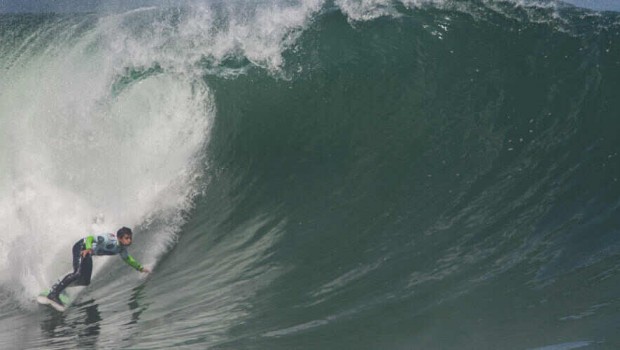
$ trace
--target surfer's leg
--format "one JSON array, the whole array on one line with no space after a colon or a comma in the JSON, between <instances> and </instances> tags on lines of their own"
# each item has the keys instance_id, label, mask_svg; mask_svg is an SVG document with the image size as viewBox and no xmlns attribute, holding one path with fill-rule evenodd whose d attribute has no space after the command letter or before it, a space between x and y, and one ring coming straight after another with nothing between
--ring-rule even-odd
<instances>
[{"instance_id":1,"label":"surfer's leg","mask_svg":"<svg viewBox=\"0 0 620 350\"><path fill-rule=\"evenodd\" d=\"M58 304L63 305L59 298L60 293L69 285L79 278L79 272L74 272L68 274L60 281L53 286L50 292L47 296L47 298L57 303Z\"/></svg>"},{"instance_id":2,"label":"surfer's leg","mask_svg":"<svg viewBox=\"0 0 620 350\"><path fill-rule=\"evenodd\" d=\"M57 302L59 302L58 297L60 293L72 283L77 280L81 277L80 271L81 261L80 256L83 243L83 239L75 243L72 250L73 259L73 263L74 271L64 276L62 280L52 286L50 293L48 294L48 298ZM92 270L92 260L90 256L87 257L90 261L91 267Z\"/></svg>"},{"instance_id":3,"label":"surfer's leg","mask_svg":"<svg viewBox=\"0 0 620 350\"><path fill-rule=\"evenodd\" d=\"M58 296L63 290L80 277L79 270L77 272L73 272L68 274L61 280L58 283L54 284L48 296L48 298L54 297L58 297Z\"/></svg>"},{"instance_id":4,"label":"surfer's leg","mask_svg":"<svg viewBox=\"0 0 620 350\"><path fill-rule=\"evenodd\" d=\"M76 283L77 285L82 286L86 286L90 284L91 277L93 264L92 262L92 258L89 254L88 256L84 257L81 262L79 266L79 275L80 275L79 279Z\"/></svg>"},{"instance_id":5,"label":"surfer's leg","mask_svg":"<svg viewBox=\"0 0 620 350\"><path fill-rule=\"evenodd\" d=\"M81 252L83 248L84 244L83 239L82 239L77 242L74 245L72 249L73 262L73 266L74 274L78 269L80 264Z\"/></svg>"}]
</instances>

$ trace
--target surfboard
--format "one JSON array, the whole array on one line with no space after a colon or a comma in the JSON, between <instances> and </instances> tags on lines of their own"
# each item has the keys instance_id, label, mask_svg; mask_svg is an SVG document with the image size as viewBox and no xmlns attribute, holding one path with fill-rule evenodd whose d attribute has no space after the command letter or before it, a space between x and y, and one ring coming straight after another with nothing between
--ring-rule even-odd
<instances>
[{"instance_id":1,"label":"surfboard","mask_svg":"<svg viewBox=\"0 0 620 350\"><path fill-rule=\"evenodd\" d=\"M63 304L59 304L47 298L48 293L49 295L49 290L44 290L38 295L36 300L40 304L49 306L60 312L64 312L70 305L71 301L70 297L64 292L59 295L59 299Z\"/></svg>"}]
</instances>

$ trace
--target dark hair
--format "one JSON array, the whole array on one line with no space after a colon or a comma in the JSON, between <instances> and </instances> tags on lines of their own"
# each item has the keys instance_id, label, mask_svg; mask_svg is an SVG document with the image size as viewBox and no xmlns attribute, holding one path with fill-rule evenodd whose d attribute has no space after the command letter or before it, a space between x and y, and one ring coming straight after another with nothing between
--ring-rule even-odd
<instances>
[{"instance_id":1,"label":"dark hair","mask_svg":"<svg viewBox=\"0 0 620 350\"><path fill-rule=\"evenodd\" d=\"M126 235L128 235L132 236L132 234L133 234L131 229L126 227L122 227L122 228L118 230L116 235L118 239Z\"/></svg>"}]
</instances>

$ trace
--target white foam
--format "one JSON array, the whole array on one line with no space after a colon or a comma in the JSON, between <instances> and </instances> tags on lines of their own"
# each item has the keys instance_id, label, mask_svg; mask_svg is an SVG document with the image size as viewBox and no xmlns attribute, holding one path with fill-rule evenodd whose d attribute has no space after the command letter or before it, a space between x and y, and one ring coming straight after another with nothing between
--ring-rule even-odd
<instances>
[{"instance_id":1,"label":"white foam","mask_svg":"<svg viewBox=\"0 0 620 350\"><path fill-rule=\"evenodd\" d=\"M393 7L393 1L389 0L363 0L359 1L353 0L336 0L336 4L341 10L350 20L359 21L363 21L372 20L384 16L397 16L398 14Z\"/></svg>"},{"instance_id":2,"label":"white foam","mask_svg":"<svg viewBox=\"0 0 620 350\"><path fill-rule=\"evenodd\" d=\"M492 10L510 17L514 17L513 13L515 8L521 9L525 12L519 15L526 15L528 20L535 22L547 22L553 19L557 19L561 17L558 11L566 5L561 1L553 0L549 1L545 0L507 0L503 1L489 0L484 0L480 3L472 3L460 1L438 0L400 0L396 1L384 0L336 0L335 3L342 12L352 22L369 21L374 20L380 17L397 17L401 16L399 7L401 6L410 10L415 10L429 7L466 13L477 19L480 19L481 14L478 8L481 4L486 7ZM552 19L546 15L542 16L537 10L546 9L552 13Z\"/></svg>"},{"instance_id":3,"label":"white foam","mask_svg":"<svg viewBox=\"0 0 620 350\"><path fill-rule=\"evenodd\" d=\"M25 306L30 299L71 267L71 246L79 237L98 232L113 232L120 226L134 227L147 221L155 213L166 215L160 226L136 238L154 240L146 259L153 263L164 248L161 242L169 241L182 224L182 212L188 208L197 189L196 179L202 166L201 154L208 139L209 128L214 112L209 93L199 74L188 69L183 54L176 61L169 57L163 70L126 84L122 89L114 89L126 71L154 65L160 57L149 40L126 41L122 50L115 50L113 35L132 37L124 28L116 28L113 34L103 21L89 32L70 34L48 44L48 49L42 52L33 49L7 69L0 84L0 174L0 284L11 290ZM141 56L131 56L127 52L140 52Z\"/></svg>"},{"instance_id":4,"label":"white foam","mask_svg":"<svg viewBox=\"0 0 620 350\"><path fill-rule=\"evenodd\" d=\"M274 71L279 70L283 63L282 53L291 46L312 18L323 6L323 0L305 0L292 3L275 1L258 4L243 2L197 2L177 10L148 8L102 18L101 26L110 29L109 44L112 51L122 52L124 58L131 58L132 62L144 65L152 61L154 53L158 62L165 68L192 70L202 58L208 58L218 63L230 57L243 57L255 65ZM139 19L146 16L157 18L156 25L144 26ZM127 29L119 34L116 28ZM184 64L180 65L180 58Z\"/></svg>"}]
</instances>

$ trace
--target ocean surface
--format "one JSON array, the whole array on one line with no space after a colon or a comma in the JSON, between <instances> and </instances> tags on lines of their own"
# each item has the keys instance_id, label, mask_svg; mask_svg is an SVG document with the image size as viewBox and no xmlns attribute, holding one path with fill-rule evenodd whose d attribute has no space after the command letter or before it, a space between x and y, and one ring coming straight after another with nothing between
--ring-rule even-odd
<instances>
[{"instance_id":1,"label":"ocean surface","mask_svg":"<svg viewBox=\"0 0 620 350\"><path fill-rule=\"evenodd\" d=\"M90 10L0 14L0 349L536 349L541 350L620 349L620 12L591 10L550 1L432 0L301 0L215 1L121 2ZM135 272L117 257L96 257L92 285L68 289L75 303L63 314L37 304L34 298L71 268L71 246L85 235L115 231L125 225L136 232L130 254L154 271L149 276Z\"/></svg>"}]
</instances>

